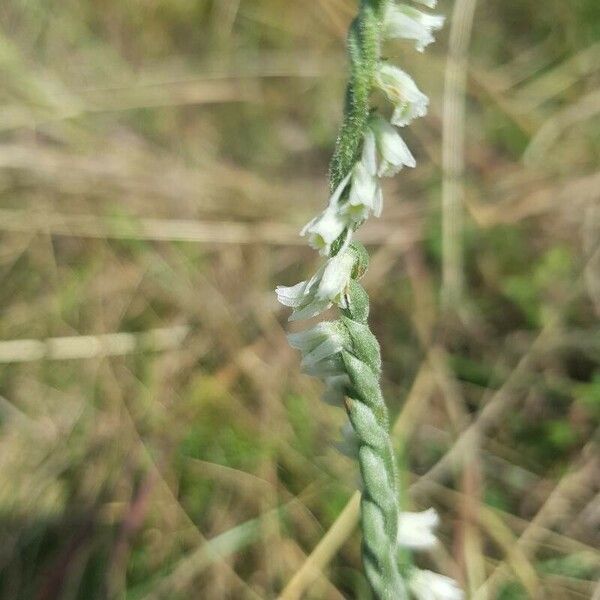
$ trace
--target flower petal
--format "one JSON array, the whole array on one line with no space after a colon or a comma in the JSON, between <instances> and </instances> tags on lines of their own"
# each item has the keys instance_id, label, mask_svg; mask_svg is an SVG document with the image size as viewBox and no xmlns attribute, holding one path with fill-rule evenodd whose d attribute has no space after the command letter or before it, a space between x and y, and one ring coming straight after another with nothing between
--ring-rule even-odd
<instances>
[{"instance_id":1,"label":"flower petal","mask_svg":"<svg viewBox=\"0 0 600 600\"><path fill-rule=\"evenodd\" d=\"M386 35L390 39L399 38L413 40L418 51L422 52L426 46L434 41L433 32L442 28L445 20L443 16L427 14L408 5L402 3L398 4L390 3L386 11L384 24Z\"/></svg>"},{"instance_id":2,"label":"flower petal","mask_svg":"<svg viewBox=\"0 0 600 600\"><path fill-rule=\"evenodd\" d=\"M316 298L332 301L339 301L340 297L344 292L348 284L356 257L350 251L346 251L340 252L326 263L316 294Z\"/></svg>"},{"instance_id":3,"label":"flower petal","mask_svg":"<svg viewBox=\"0 0 600 600\"><path fill-rule=\"evenodd\" d=\"M383 62L378 68L375 79L377 86L385 93L388 98L395 106L395 110L392 119L393 124L399 126L404 126L411 122L413 119L424 116L427 112L429 101L428 97L419 90L414 81L408 74L401 69L393 65Z\"/></svg>"},{"instance_id":4,"label":"flower petal","mask_svg":"<svg viewBox=\"0 0 600 600\"><path fill-rule=\"evenodd\" d=\"M404 512L400 515L398 535L398 541L402 546L414 549L424 549L434 547L437 541L434 531L439 522L439 517L437 513L433 508L423 512L417 513Z\"/></svg>"},{"instance_id":5,"label":"flower petal","mask_svg":"<svg viewBox=\"0 0 600 600\"><path fill-rule=\"evenodd\" d=\"M347 226L347 218L341 213L336 205L329 205L326 210L310 222L301 230L300 235L309 237L309 245L320 252L323 256L329 254L331 249L331 245L343 232Z\"/></svg>"},{"instance_id":6,"label":"flower petal","mask_svg":"<svg viewBox=\"0 0 600 600\"><path fill-rule=\"evenodd\" d=\"M278 286L276 289L277 299L282 305L294 308L298 306L303 302L308 282L307 281L303 281L295 285L287 287L285 286Z\"/></svg>"},{"instance_id":7,"label":"flower petal","mask_svg":"<svg viewBox=\"0 0 600 600\"><path fill-rule=\"evenodd\" d=\"M430 571L424 570L414 569L410 576L409 583L410 590L418 600L461 600L465 597L462 591L454 580L445 576Z\"/></svg>"}]
</instances>

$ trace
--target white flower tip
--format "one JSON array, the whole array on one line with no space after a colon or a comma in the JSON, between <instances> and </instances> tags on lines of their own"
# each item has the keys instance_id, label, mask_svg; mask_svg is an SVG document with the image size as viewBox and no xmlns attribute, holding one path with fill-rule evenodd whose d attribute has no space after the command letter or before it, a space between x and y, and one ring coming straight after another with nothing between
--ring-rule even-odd
<instances>
[{"instance_id":1,"label":"white flower tip","mask_svg":"<svg viewBox=\"0 0 600 600\"><path fill-rule=\"evenodd\" d=\"M453 579L427 570L415 570L410 577L409 584L411 591L418 600L463 600L464 594Z\"/></svg>"},{"instance_id":2,"label":"white flower tip","mask_svg":"<svg viewBox=\"0 0 600 600\"><path fill-rule=\"evenodd\" d=\"M431 25L434 30L441 30L443 27L445 23L446 17L443 15L430 15L430 21Z\"/></svg>"},{"instance_id":3,"label":"white flower tip","mask_svg":"<svg viewBox=\"0 0 600 600\"><path fill-rule=\"evenodd\" d=\"M402 546L414 549L425 549L434 547L438 541L434 533L434 531L439 522L439 517L434 508L418 513L403 512L400 516L398 532L398 542Z\"/></svg>"},{"instance_id":4,"label":"white flower tip","mask_svg":"<svg viewBox=\"0 0 600 600\"><path fill-rule=\"evenodd\" d=\"M430 508L427 510L422 512L421 515L424 521L429 527L434 528L438 526L440 522L440 518L438 512L434 508Z\"/></svg>"},{"instance_id":5,"label":"white flower tip","mask_svg":"<svg viewBox=\"0 0 600 600\"><path fill-rule=\"evenodd\" d=\"M293 286L278 286L275 291L277 296L277 300L284 306L295 308L301 304L306 293L307 281L303 281Z\"/></svg>"}]
</instances>

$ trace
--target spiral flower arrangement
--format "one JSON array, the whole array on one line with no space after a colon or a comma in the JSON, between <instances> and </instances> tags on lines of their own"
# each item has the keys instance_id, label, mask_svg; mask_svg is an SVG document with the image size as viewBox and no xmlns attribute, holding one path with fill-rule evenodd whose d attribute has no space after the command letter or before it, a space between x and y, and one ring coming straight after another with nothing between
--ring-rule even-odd
<instances>
[{"instance_id":1,"label":"spiral flower arrangement","mask_svg":"<svg viewBox=\"0 0 600 600\"><path fill-rule=\"evenodd\" d=\"M309 222L301 231L311 246L326 258L314 276L291 287L277 287L277 297L282 304L293 309L290 320L312 319L335 305L341 313L337 320L320 322L316 326L288 336L291 346L301 351L303 371L322 379L326 384L325 402L345 407L350 425L345 431L345 452L356 456L359 463L363 489L361 504L362 553L365 572L376 597L383 600L401 600L412 595L419 600L457 600L464 597L455 582L447 577L415 568L408 559L408 551L428 548L436 544L437 513L432 509L419 513L401 512L397 468L389 431L388 411L380 387L381 362L379 345L368 324L369 297L358 281L368 268L369 254L360 243L352 240L354 231L372 215L378 217L382 214L383 200L380 178L394 175L404 167L415 167L415 160L397 129L426 114L429 101L406 72L381 58L381 46L385 39L411 40L419 52L434 40L433 32L443 27L443 17L426 13L410 5L386 0L360 0L359 13L350 26L347 43L351 69L346 95L343 121L330 169L330 198L324 211ZM391 118L387 119L371 108L371 97L378 90L392 105ZM432 9L437 0L415 0Z\"/></svg>"}]
</instances>

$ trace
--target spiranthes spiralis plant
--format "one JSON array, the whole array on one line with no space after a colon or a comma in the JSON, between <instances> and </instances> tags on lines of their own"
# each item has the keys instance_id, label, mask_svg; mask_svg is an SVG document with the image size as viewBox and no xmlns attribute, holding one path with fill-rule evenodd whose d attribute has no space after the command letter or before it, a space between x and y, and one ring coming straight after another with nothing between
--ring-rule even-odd
<instances>
[{"instance_id":1,"label":"spiranthes spiralis plant","mask_svg":"<svg viewBox=\"0 0 600 600\"><path fill-rule=\"evenodd\" d=\"M324 401L345 407L350 423L344 431L345 449L357 456L362 480L361 517L363 563L366 575L376 597L382 600L402 600L411 594L419 600L459 600L463 594L452 579L416 568L409 561L409 551L427 548L436 543L434 531L439 519L433 508L421 513L401 512L398 472L389 432L388 412L379 383L381 364L379 344L368 326L369 297L358 281L368 268L368 253L361 244L352 240L354 231L372 215L380 217L383 202L380 178L394 175L404 167L415 167L415 160L397 129L426 114L429 101L406 72L381 58L381 48L385 39L408 39L420 52L433 41L433 32L443 27L443 17L427 13L411 5L390 0L360 0L359 12L350 26L347 43L350 65L350 78L346 93L343 121L330 167L330 197L325 210L306 225L300 232L325 259L314 276L293 286L276 288L279 301L293 310L290 320L312 319L335 304L339 309L339 319L324 321L309 329L288 336L291 345L303 353L302 366L306 373L322 378L326 385ZM377 90L392 103L391 117L386 118L371 108L371 97ZM414 0L430 8L435 6L436 0Z\"/></svg>"}]
</instances>

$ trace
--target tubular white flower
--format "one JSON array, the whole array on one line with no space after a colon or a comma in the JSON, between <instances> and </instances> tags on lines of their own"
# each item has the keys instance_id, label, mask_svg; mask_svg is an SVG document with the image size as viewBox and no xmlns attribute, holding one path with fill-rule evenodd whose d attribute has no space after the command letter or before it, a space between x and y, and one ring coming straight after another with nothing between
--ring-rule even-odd
<instances>
[{"instance_id":1,"label":"tubular white flower","mask_svg":"<svg viewBox=\"0 0 600 600\"><path fill-rule=\"evenodd\" d=\"M342 214L337 206L329 205L326 210L307 224L301 231L302 236L308 235L309 245L323 255L329 255L332 243L344 232L348 225L348 220L346 216Z\"/></svg>"},{"instance_id":2,"label":"tubular white flower","mask_svg":"<svg viewBox=\"0 0 600 600\"><path fill-rule=\"evenodd\" d=\"M437 0L416 0L414 1L420 3L430 8L435 8L437 4Z\"/></svg>"},{"instance_id":3,"label":"tubular white flower","mask_svg":"<svg viewBox=\"0 0 600 600\"><path fill-rule=\"evenodd\" d=\"M330 253L332 244L348 227L348 217L340 211L340 199L351 178L352 174L350 172L338 186L330 198L327 207L324 212L317 216L304 226L300 233L301 236L309 235L309 245L325 256ZM350 231L346 239L346 244L350 242Z\"/></svg>"},{"instance_id":4,"label":"tubular white flower","mask_svg":"<svg viewBox=\"0 0 600 600\"><path fill-rule=\"evenodd\" d=\"M416 569L410 574L409 586L411 591L418 600L461 600L465 597L462 591L454 580L445 576L440 575L430 571Z\"/></svg>"},{"instance_id":5,"label":"tubular white flower","mask_svg":"<svg viewBox=\"0 0 600 600\"><path fill-rule=\"evenodd\" d=\"M374 116L370 121L369 126L375 137L379 160L378 176L393 176L401 170L404 165L413 168L416 166L416 162L412 154L404 141L395 128L383 118L379 116Z\"/></svg>"},{"instance_id":6,"label":"tubular white flower","mask_svg":"<svg viewBox=\"0 0 600 600\"><path fill-rule=\"evenodd\" d=\"M386 12L384 22L385 34L389 39L401 38L415 41L415 46L418 51L422 53L426 46L434 41L433 32L442 29L445 20L443 16L427 14L404 3L396 4L392 2L388 6ZM429 5L429 1L421 3Z\"/></svg>"},{"instance_id":7,"label":"tubular white flower","mask_svg":"<svg viewBox=\"0 0 600 600\"><path fill-rule=\"evenodd\" d=\"M334 366L333 364L325 363L325 365L320 365L325 361L329 361L341 352L344 346L345 338L339 323L332 321L325 321L318 324L312 328L301 332L288 334L288 341L292 347L301 351L303 356L302 367L308 372L314 372L314 368L318 370L321 366L325 367ZM332 375L340 373L333 372Z\"/></svg>"},{"instance_id":8,"label":"tubular white flower","mask_svg":"<svg viewBox=\"0 0 600 600\"><path fill-rule=\"evenodd\" d=\"M328 260L310 280L301 282L291 287L280 286L275 289L280 303L294 309L289 321L311 318L330 308L334 303L343 308L346 307L345 292L349 282L355 260L355 254L348 250L342 250L334 257Z\"/></svg>"},{"instance_id":9,"label":"tubular white flower","mask_svg":"<svg viewBox=\"0 0 600 600\"><path fill-rule=\"evenodd\" d=\"M381 188L376 174L371 174L368 169L367 165L361 160L355 166L353 171L352 182L349 198L347 203L343 205L342 210L348 217L354 221L361 222L368 218L371 213L378 217L381 215L383 203L383 197Z\"/></svg>"},{"instance_id":10,"label":"tubular white flower","mask_svg":"<svg viewBox=\"0 0 600 600\"><path fill-rule=\"evenodd\" d=\"M351 172L349 181L351 185L348 201L341 206L340 210L349 220L360 223L368 218L371 213L378 217L382 214L383 197L377 174L377 150L375 134L368 128L363 139L363 147L361 160L357 162Z\"/></svg>"},{"instance_id":11,"label":"tubular white flower","mask_svg":"<svg viewBox=\"0 0 600 600\"><path fill-rule=\"evenodd\" d=\"M429 102L429 98L418 89L413 79L405 72L401 69L388 63L383 62L379 66L375 76L375 83L385 94L390 101L395 105L395 110L391 121L395 125L402 127L408 124L416 118L421 117L427 114Z\"/></svg>"},{"instance_id":12,"label":"tubular white flower","mask_svg":"<svg viewBox=\"0 0 600 600\"><path fill-rule=\"evenodd\" d=\"M418 513L402 512L400 516L398 535L399 544L405 547L415 549L425 549L434 547L438 541L433 530L439 525L439 517L435 509L431 509Z\"/></svg>"}]
</instances>

